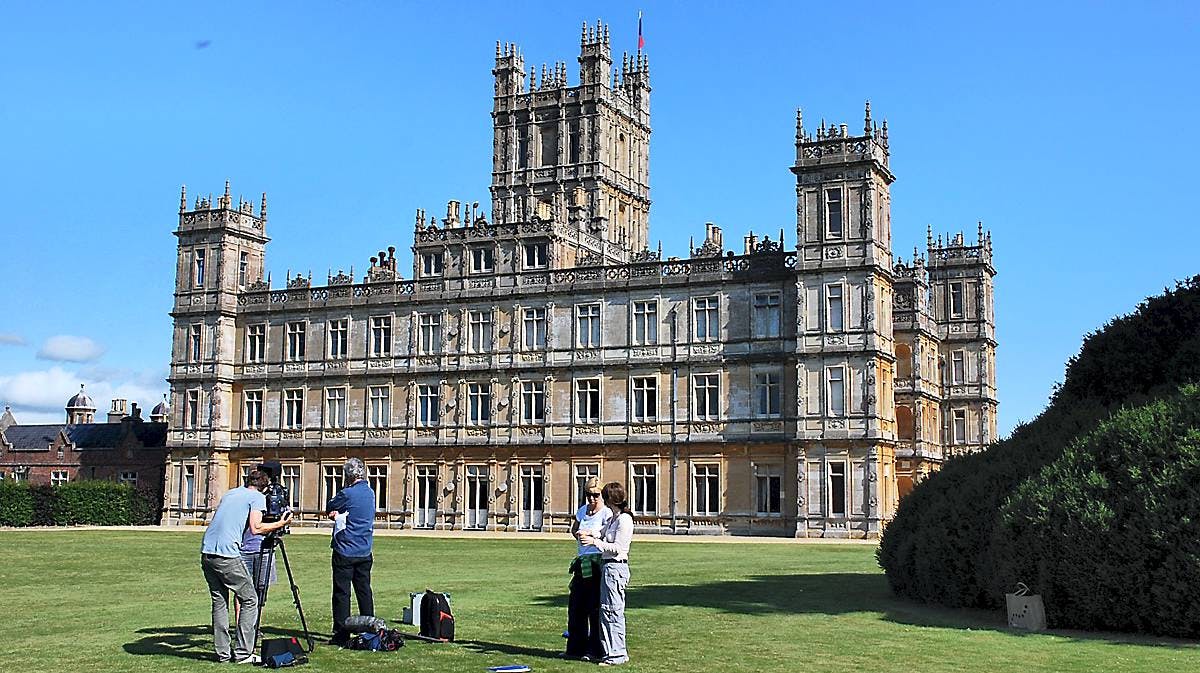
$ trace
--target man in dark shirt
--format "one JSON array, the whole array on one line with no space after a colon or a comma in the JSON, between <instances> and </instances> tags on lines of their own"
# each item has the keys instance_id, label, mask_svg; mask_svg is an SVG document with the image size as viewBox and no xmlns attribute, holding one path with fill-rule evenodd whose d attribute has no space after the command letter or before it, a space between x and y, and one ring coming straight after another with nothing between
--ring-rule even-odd
<instances>
[{"instance_id":1,"label":"man in dark shirt","mask_svg":"<svg viewBox=\"0 0 1200 673\"><path fill-rule=\"evenodd\" d=\"M370 575L372 566L373 526L376 509L375 495L366 479L366 470L363 460L351 457L343 466L343 488L329 502L326 508L329 518L336 521L340 514L345 514L345 528L335 531L331 544L333 586L332 599L334 644L345 644L349 636L344 627L350 613L350 588L353 586L360 614L374 616L374 611Z\"/></svg>"}]
</instances>

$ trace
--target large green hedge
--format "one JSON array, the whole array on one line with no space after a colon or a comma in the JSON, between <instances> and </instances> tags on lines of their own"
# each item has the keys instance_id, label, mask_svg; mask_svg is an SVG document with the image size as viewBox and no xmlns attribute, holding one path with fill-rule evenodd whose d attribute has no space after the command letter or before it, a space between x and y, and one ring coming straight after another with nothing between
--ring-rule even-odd
<instances>
[{"instance_id":1,"label":"large green hedge","mask_svg":"<svg viewBox=\"0 0 1200 673\"><path fill-rule=\"evenodd\" d=\"M63 525L137 525L157 523L160 509L159 497L155 493L108 481L81 481L52 486L5 481L0 483L0 526Z\"/></svg>"},{"instance_id":2,"label":"large green hedge","mask_svg":"<svg viewBox=\"0 0 1200 673\"><path fill-rule=\"evenodd\" d=\"M982 453L949 460L940 471L918 485L901 502L895 518L885 530L877 555L894 592L919 600L955 606L996 607L1003 605L1003 579L997 576L997 527L1002 506L1019 485L1059 458L1075 438L1090 431L1122 406L1137 405L1175 393L1182 384L1200 381L1200 275L1140 304L1134 313L1114 319L1100 330L1087 336L1079 353L1069 361L1064 383L1057 388L1046 411Z\"/></svg>"},{"instance_id":3,"label":"large green hedge","mask_svg":"<svg viewBox=\"0 0 1200 673\"><path fill-rule=\"evenodd\" d=\"M1049 624L1073 628L1136 631L1195 638L1200 634L1200 386L1187 386L1177 396L1119 412L1092 432L1072 443L1057 460L1020 484L1002 508L993 541L995 593L1023 580L1043 596Z\"/></svg>"}]
</instances>

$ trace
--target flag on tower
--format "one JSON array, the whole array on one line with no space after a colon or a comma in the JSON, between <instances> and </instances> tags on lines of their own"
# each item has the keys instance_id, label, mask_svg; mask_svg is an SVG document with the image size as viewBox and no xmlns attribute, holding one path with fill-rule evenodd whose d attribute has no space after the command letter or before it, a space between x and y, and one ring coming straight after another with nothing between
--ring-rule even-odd
<instances>
[{"instance_id":1,"label":"flag on tower","mask_svg":"<svg viewBox=\"0 0 1200 673\"><path fill-rule=\"evenodd\" d=\"M639 9L638 26L638 39L637 48L639 52L643 49L645 45L645 41L643 36L642 27L642 13Z\"/></svg>"}]
</instances>

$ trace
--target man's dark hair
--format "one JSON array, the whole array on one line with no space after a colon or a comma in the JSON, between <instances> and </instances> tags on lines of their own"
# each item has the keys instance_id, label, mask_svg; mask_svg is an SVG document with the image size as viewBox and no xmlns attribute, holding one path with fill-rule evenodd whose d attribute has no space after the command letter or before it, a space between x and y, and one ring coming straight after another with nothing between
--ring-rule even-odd
<instances>
[{"instance_id":1,"label":"man's dark hair","mask_svg":"<svg viewBox=\"0 0 1200 673\"><path fill-rule=\"evenodd\" d=\"M266 472L257 469L250 471L246 479L246 487L252 487L260 491L264 491L270 483L270 478Z\"/></svg>"},{"instance_id":2,"label":"man's dark hair","mask_svg":"<svg viewBox=\"0 0 1200 673\"><path fill-rule=\"evenodd\" d=\"M614 510L614 514L618 516L628 510L626 496L626 492L622 484L614 481L605 485L602 490L602 496L605 502L610 509Z\"/></svg>"}]
</instances>

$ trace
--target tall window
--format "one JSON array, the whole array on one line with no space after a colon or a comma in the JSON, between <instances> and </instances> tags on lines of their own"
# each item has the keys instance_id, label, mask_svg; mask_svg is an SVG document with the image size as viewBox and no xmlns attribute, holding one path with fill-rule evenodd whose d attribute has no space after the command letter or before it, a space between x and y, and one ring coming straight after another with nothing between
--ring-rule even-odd
<instances>
[{"instance_id":1,"label":"tall window","mask_svg":"<svg viewBox=\"0 0 1200 673\"><path fill-rule=\"evenodd\" d=\"M281 484L288 490L289 498L289 506L294 510L299 510L301 501L300 496L301 480L300 473L301 467L298 465L283 465L281 473Z\"/></svg>"},{"instance_id":2,"label":"tall window","mask_svg":"<svg viewBox=\"0 0 1200 673\"><path fill-rule=\"evenodd\" d=\"M601 330L600 321L601 307L599 303L576 305L577 326L577 345L581 348L595 348L600 346L601 340Z\"/></svg>"},{"instance_id":3,"label":"tall window","mask_svg":"<svg viewBox=\"0 0 1200 673\"><path fill-rule=\"evenodd\" d=\"M263 418L263 391L245 391L245 405L244 428L248 430L257 430L262 428Z\"/></svg>"},{"instance_id":4,"label":"tall window","mask_svg":"<svg viewBox=\"0 0 1200 673\"><path fill-rule=\"evenodd\" d=\"M370 425L375 428L387 428L390 424L390 386L382 385L384 386L370 386L369 391L370 417Z\"/></svg>"},{"instance_id":5,"label":"tall window","mask_svg":"<svg viewBox=\"0 0 1200 673\"><path fill-rule=\"evenodd\" d=\"M467 465L465 477L466 483L466 518L465 527L472 529L481 529L486 527L487 523L489 481L486 465Z\"/></svg>"},{"instance_id":6,"label":"tall window","mask_svg":"<svg viewBox=\"0 0 1200 673\"><path fill-rule=\"evenodd\" d=\"M119 483L133 487L136 487L138 474L136 471L121 471L119 479Z\"/></svg>"},{"instance_id":7,"label":"tall window","mask_svg":"<svg viewBox=\"0 0 1200 673\"><path fill-rule=\"evenodd\" d=\"M525 243L523 248L524 269L543 269L548 267L548 244L545 242L534 242L532 243Z\"/></svg>"},{"instance_id":8,"label":"tall window","mask_svg":"<svg viewBox=\"0 0 1200 673\"><path fill-rule=\"evenodd\" d=\"M600 414L600 379L578 379L576 383L576 419L577 423L591 424L598 423Z\"/></svg>"},{"instance_id":9,"label":"tall window","mask_svg":"<svg viewBox=\"0 0 1200 673\"><path fill-rule=\"evenodd\" d=\"M657 376L644 376L632 378L633 408L633 419L638 422L654 422L657 418Z\"/></svg>"},{"instance_id":10,"label":"tall window","mask_svg":"<svg viewBox=\"0 0 1200 673\"><path fill-rule=\"evenodd\" d=\"M719 337L718 304L718 297L702 297L693 300L694 325L695 341L716 341Z\"/></svg>"},{"instance_id":11,"label":"tall window","mask_svg":"<svg viewBox=\"0 0 1200 673\"><path fill-rule=\"evenodd\" d=\"M574 164L580 162L581 148L581 139L580 126L578 121L571 121L568 125L568 163Z\"/></svg>"},{"instance_id":12,"label":"tall window","mask_svg":"<svg viewBox=\"0 0 1200 673\"><path fill-rule=\"evenodd\" d=\"M326 388L326 404L325 427L336 429L346 427L346 388Z\"/></svg>"},{"instance_id":13,"label":"tall window","mask_svg":"<svg viewBox=\"0 0 1200 673\"><path fill-rule=\"evenodd\" d=\"M967 435L967 424L966 411L962 409L955 409L952 416L953 422L953 444L965 444Z\"/></svg>"},{"instance_id":14,"label":"tall window","mask_svg":"<svg viewBox=\"0 0 1200 673\"><path fill-rule=\"evenodd\" d=\"M341 489L341 470L338 465L323 465L322 494L322 503L328 503Z\"/></svg>"},{"instance_id":15,"label":"tall window","mask_svg":"<svg viewBox=\"0 0 1200 673\"><path fill-rule=\"evenodd\" d=\"M842 331L844 328L844 315L843 288L841 284L831 284L826 286L826 297L827 303L826 310L827 324L826 326L828 331Z\"/></svg>"},{"instance_id":16,"label":"tall window","mask_svg":"<svg viewBox=\"0 0 1200 673\"><path fill-rule=\"evenodd\" d=\"M719 374L700 374L694 376L694 410L695 418L703 420L714 420L719 418L719 404L720 400L719 389Z\"/></svg>"},{"instance_id":17,"label":"tall window","mask_svg":"<svg viewBox=\"0 0 1200 673\"><path fill-rule=\"evenodd\" d=\"M189 510L195 508L196 478L196 469L194 465L181 465L180 470L179 493L179 500L181 509Z\"/></svg>"},{"instance_id":18,"label":"tall window","mask_svg":"<svg viewBox=\"0 0 1200 673\"><path fill-rule=\"evenodd\" d=\"M367 467L367 479L369 484L375 495L375 507L377 511L387 511L388 466L384 465L372 465Z\"/></svg>"},{"instance_id":19,"label":"tall window","mask_svg":"<svg viewBox=\"0 0 1200 673\"><path fill-rule=\"evenodd\" d=\"M468 311L469 347L470 352L481 353L491 350L491 346L493 335L492 311Z\"/></svg>"},{"instance_id":20,"label":"tall window","mask_svg":"<svg viewBox=\"0 0 1200 673\"><path fill-rule=\"evenodd\" d=\"M964 311L964 290L962 282L953 282L949 284L949 315L953 318L959 318L963 317Z\"/></svg>"},{"instance_id":21,"label":"tall window","mask_svg":"<svg viewBox=\"0 0 1200 673\"><path fill-rule=\"evenodd\" d=\"M188 345L188 357L191 362L199 362L202 357L202 336L203 326L199 324L193 324L189 326Z\"/></svg>"},{"instance_id":22,"label":"tall window","mask_svg":"<svg viewBox=\"0 0 1200 673\"><path fill-rule=\"evenodd\" d=\"M472 273L491 273L494 269L494 256L493 249L489 247L478 247L470 249L470 269Z\"/></svg>"},{"instance_id":23,"label":"tall window","mask_svg":"<svg viewBox=\"0 0 1200 673\"><path fill-rule=\"evenodd\" d=\"M521 422L527 424L539 424L544 422L545 398L544 382L535 381L526 381L522 383L521 400Z\"/></svg>"},{"instance_id":24,"label":"tall window","mask_svg":"<svg viewBox=\"0 0 1200 673\"><path fill-rule=\"evenodd\" d=\"M756 511L759 516L781 515L782 491L782 482L781 471L779 466L755 465L755 485Z\"/></svg>"},{"instance_id":25,"label":"tall window","mask_svg":"<svg viewBox=\"0 0 1200 673\"><path fill-rule=\"evenodd\" d=\"M195 250L193 261L193 279L195 287L203 287L205 283L206 265L206 250L202 249Z\"/></svg>"},{"instance_id":26,"label":"tall window","mask_svg":"<svg viewBox=\"0 0 1200 673\"><path fill-rule=\"evenodd\" d=\"M827 377L828 408L827 413L832 416L844 416L846 408L844 375L845 371L844 367L840 366L828 367L826 371Z\"/></svg>"},{"instance_id":27,"label":"tall window","mask_svg":"<svg viewBox=\"0 0 1200 673\"><path fill-rule=\"evenodd\" d=\"M391 355L392 331L392 320L391 316L378 316L370 318L371 331L370 334L370 351L371 357L385 357Z\"/></svg>"},{"instance_id":28,"label":"tall window","mask_svg":"<svg viewBox=\"0 0 1200 673\"><path fill-rule=\"evenodd\" d=\"M842 202L842 192L841 188L832 188L825 190L826 220L826 228L827 236L834 239L843 237Z\"/></svg>"},{"instance_id":29,"label":"tall window","mask_svg":"<svg viewBox=\"0 0 1200 673\"><path fill-rule=\"evenodd\" d=\"M434 385L418 385L418 422L424 426L434 426L438 424L440 419L439 394L438 386Z\"/></svg>"},{"instance_id":30,"label":"tall window","mask_svg":"<svg viewBox=\"0 0 1200 673\"><path fill-rule=\"evenodd\" d=\"M753 336L761 338L776 337L780 336L781 316L781 295L777 293L755 293L753 300Z\"/></svg>"},{"instance_id":31,"label":"tall window","mask_svg":"<svg viewBox=\"0 0 1200 673\"><path fill-rule=\"evenodd\" d=\"M345 359L348 355L348 319L329 320L328 327L328 356L332 359Z\"/></svg>"},{"instance_id":32,"label":"tall window","mask_svg":"<svg viewBox=\"0 0 1200 673\"><path fill-rule=\"evenodd\" d=\"M69 475L67 470L52 470L50 481L51 486L60 486L67 483L69 480Z\"/></svg>"},{"instance_id":33,"label":"tall window","mask_svg":"<svg viewBox=\"0 0 1200 673\"><path fill-rule=\"evenodd\" d=\"M781 409L781 395L780 374L777 370L767 372L755 372L754 377L754 387L755 409L756 415L763 417L779 417Z\"/></svg>"},{"instance_id":34,"label":"tall window","mask_svg":"<svg viewBox=\"0 0 1200 673\"><path fill-rule=\"evenodd\" d=\"M436 525L438 500L438 482L437 467L432 465L421 465L416 467L416 481L417 497L415 526L419 528L432 528Z\"/></svg>"},{"instance_id":35,"label":"tall window","mask_svg":"<svg viewBox=\"0 0 1200 673\"><path fill-rule=\"evenodd\" d=\"M523 169L528 167L529 151L529 137L527 127L521 126L517 131L517 168Z\"/></svg>"},{"instance_id":36,"label":"tall window","mask_svg":"<svg viewBox=\"0 0 1200 673\"><path fill-rule=\"evenodd\" d=\"M247 326L247 354L246 361L252 363L257 363L265 361L266 351L266 324L259 324Z\"/></svg>"},{"instance_id":37,"label":"tall window","mask_svg":"<svg viewBox=\"0 0 1200 673\"><path fill-rule=\"evenodd\" d=\"M557 164L557 146L558 142L557 125L557 121L549 125L543 126L539 129L540 161L540 166L552 166Z\"/></svg>"},{"instance_id":38,"label":"tall window","mask_svg":"<svg viewBox=\"0 0 1200 673\"><path fill-rule=\"evenodd\" d=\"M491 403L491 384L468 383L468 423L472 425L484 425L490 423Z\"/></svg>"},{"instance_id":39,"label":"tall window","mask_svg":"<svg viewBox=\"0 0 1200 673\"><path fill-rule=\"evenodd\" d=\"M184 426L189 429L199 427L200 421L200 390L187 390L184 414Z\"/></svg>"},{"instance_id":40,"label":"tall window","mask_svg":"<svg viewBox=\"0 0 1200 673\"><path fill-rule=\"evenodd\" d=\"M846 503L847 467L845 462L837 461L828 463L829 503L829 516L846 516Z\"/></svg>"},{"instance_id":41,"label":"tall window","mask_svg":"<svg viewBox=\"0 0 1200 673\"><path fill-rule=\"evenodd\" d=\"M441 332L441 315L436 313L419 314L419 354L435 354L440 352L442 339Z\"/></svg>"},{"instance_id":42,"label":"tall window","mask_svg":"<svg viewBox=\"0 0 1200 673\"><path fill-rule=\"evenodd\" d=\"M426 277L437 276L442 276L444 269L444 260L443 253L424 253L421 257L421 274Z\"/></svg>"},{"instance_id":43,"label":"tall window","mask_svg":"<svg viewBox=\"0 0 1200 673\"><path fill-rule=\"evenodd\" d=\"M289 389L284 391L284 413L283 424L285 429L299 429L303 428L304 422L304 389Z\"/></svg>"},{"instance_id":44,"label":"tall window","mask_svg":"<svg viewBox=\"0 0 1200 673\"><path fill-rule=\"evenodd\" d=\"M632 490L632 500L631 505L633 513L640 515L654 515L657 511L657 464L633 464L631 468Z\"/></svg>"},{"instance_id":45,"label":"tall window","mask_svg":"<svg viewBox=\"0 0 1200 673\"><path fill-rule=\"evenodd\" d=\"M657 345L658 339L657 300L633 301L633 344L638 345Z\"/></svg>"},{"instance_id":46,"label":"tall window","mask_svg":"<svg viewBox=\"0 0 1200 673\"><path fill-rule=\"evenodd\" d=\"M525 350L540 350L546 347L546 308L525 308L523 312L523 346Z\"/></svg>"},{"instance_id":47,"label":"tall window","mask_svg":"<svg viewBox=\"0 0 1200 673\"><path fill-rule=\"evenodd\" d=\"M544 492L543 469L541 465L522 465L520 469L520 495L519 528L527 530L540 530L542 526Z\"/></svg>"},{"instance_id":48,"label":"tall window","mask_svg":"<svg viewBox=\"0 0 1200 673\"><path fill-rule=\"evenodd\" d=\"M716 516L720 513L719 466L715 464L698 464L693 466L693 498L694 514L700 516Z\"/></svg>"},{"instance_id":49,"label":"tall window","mask_svg":"<svg viewBox=\"0 0 1200 673\"><path fill-rule=\"evenodd\" d=\"M239 256L238 277L238 286L243 287L247 286L249 263L249 254L246 252L240 252Z\"/></svg>"},{"instance_id":50,"label":"tall window","mask_svg":"<svg viewBox=\"0 0 1200 673\"><path fill-rule=\"evenodd\" d=\"M289 322L286 326L286 351L287 359L293 361L303 360L305 356L306 324L303 322Z\"/></svg>"},{"instance_id":51,"label":"tall window","mask_svg":"<svg viewBox=\"0 0 1200 673\"><path fill-rule=\"evenodd\" d=\"M965 352L961 350L957 350L952 352L952 366L951 370L952 378L952 383L963 383L965 380Z\"/></svg>"},{"instance_id":52,"label":"tall window","mask_svg":"<svg viewBox=\"0 0 1200 673\"><path fill-rule=\"evenodd\" d=\"M586 504L586 484L588 480L594 478L599 480L599 465L594 463L578 463L574 465L576 508Z\"/></svg>"}]
</instances>

